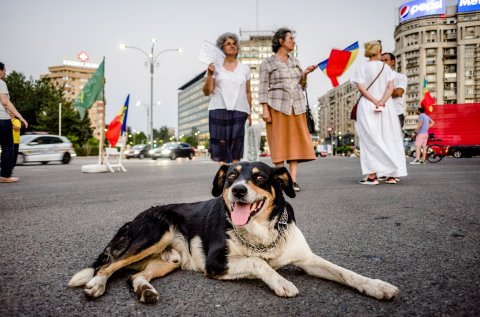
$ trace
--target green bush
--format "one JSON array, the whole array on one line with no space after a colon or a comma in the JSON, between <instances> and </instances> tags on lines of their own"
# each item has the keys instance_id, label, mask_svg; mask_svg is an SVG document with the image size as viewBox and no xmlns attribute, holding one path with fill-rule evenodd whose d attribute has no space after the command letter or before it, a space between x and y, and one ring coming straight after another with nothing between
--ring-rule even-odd
<instances>
[{"instance_id":1,"label":"green bush","mask_svg":"<svg viewBox=\"0 0 480 317\"><path fill-rule=\"evenodd\" d=\"M93 147L88 145L84 145L84 146L75 148L75 153L76 151L77 156L98 156L99 152L99 148L97 147Z\"/></svg>"}]
</instances>

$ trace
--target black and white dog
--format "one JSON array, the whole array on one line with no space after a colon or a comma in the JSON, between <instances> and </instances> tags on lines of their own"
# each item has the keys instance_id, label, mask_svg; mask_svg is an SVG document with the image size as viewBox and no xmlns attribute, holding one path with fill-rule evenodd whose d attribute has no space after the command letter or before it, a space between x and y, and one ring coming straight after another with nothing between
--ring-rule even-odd
<instances>
[{"instance_id":1,"label":"black and white dog","mask_svg":"<svg viewBox=\"0 0 480 317\"><path fill-rule=\"evenodd\" d=\"M291 264L303 269L309 275L342 283L378 299L392 299L398 292L398 288L382 280L368 278L333 264L312 253L303 235L296 225L293 207L284 199L283 192L291 198L295 197L292 180L286 168L273 168L261 162L241 163L220 167L214 179L212 193L216 198L202 202L175 204L153 207L139 214L134 220L123 225L90 268L86 268L73 276L68 285L72 287L84 286L84 294L89 298L95 298L104 294L108 278L116 271L123 268L135 269L139 272L129 277L129 283L141 302L153 303L158 300L159 294L149 282L155 278L164 276L178 268L203 272L207 275L222 280L257 278L263 280L278 296L293 297L299 292L295 285L278 274L276 269Z\"/></svg>"}]
</instances>

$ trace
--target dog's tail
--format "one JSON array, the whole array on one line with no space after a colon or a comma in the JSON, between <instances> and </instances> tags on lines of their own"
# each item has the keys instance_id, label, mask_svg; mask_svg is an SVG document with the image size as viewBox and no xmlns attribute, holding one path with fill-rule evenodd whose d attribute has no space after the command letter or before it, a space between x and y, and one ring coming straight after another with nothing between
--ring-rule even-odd
<instances>
[{"instance_id":1,"label":"dog's tail","mask_svg":"<svg viewBox=\"0 0 480 317\"><path fill-rule=\"evenodd\" d=\"M94 269L92 268L86 268L76 273L71 279L68 284L69 287L79 287L84 285L94 277Z\"/></svg>"}]
</instances>

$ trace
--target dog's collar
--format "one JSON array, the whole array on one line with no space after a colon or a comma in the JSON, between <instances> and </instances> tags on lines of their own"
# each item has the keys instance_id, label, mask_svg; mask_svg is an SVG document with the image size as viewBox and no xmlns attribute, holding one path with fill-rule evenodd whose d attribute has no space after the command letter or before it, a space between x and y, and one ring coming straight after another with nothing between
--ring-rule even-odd
<instances>
[{"instance_id":1,"label":"dog's collar","mask_svg":"<svg viewBox=\"0 0 480 317\"><path fill-rule=\"evenodd\" d=\"M283 234L287 230L288 224L288 213L285 207L284 210L277 225L278 233L277 237L274 242L266 246L262 245L257 245L245 239L238 231L234 225L233 229L235 234L239 241L245 246L253 251L261 253L270 251L275 248Z\"/></svg>"}]
</instances>

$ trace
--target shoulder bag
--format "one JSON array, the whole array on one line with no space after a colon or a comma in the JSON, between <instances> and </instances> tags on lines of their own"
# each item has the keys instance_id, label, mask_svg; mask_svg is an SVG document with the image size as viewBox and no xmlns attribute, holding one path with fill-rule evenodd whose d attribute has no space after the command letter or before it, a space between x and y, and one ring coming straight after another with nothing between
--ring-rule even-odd
<instances>
[{"instance_id":1,"label":"shoulder bag","mask_svg":"<svg viewBox=\"0 0 480 317\"><path fill-rule=\"evenodd\" d=\"M309 104L307 91L305 89L305 96L307 104L306 107L306 114L307 126L310 134L312 134L316 133L315 124L315 122L310 109Z\"/></svg>"},{"instance_id":2,"label":"shoulder bag","mask_svg":"<svg viewBox=\"0 0 480 317\"><path fill-rule=\"evenodd\" d=\"M350 118L350 119L355 120L357 119L357 110L358 104L360 100L363 96L362 93L361 95L357 100L351 111ZM372 82L366 89L367 90L369 89L378 78L383 71L384 67L385 67L385 63L384 62L381 70L376 77Z\"/></svg>"}]
</instances>

